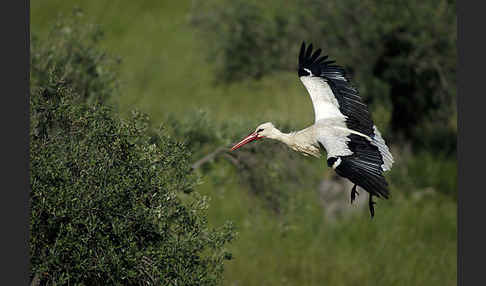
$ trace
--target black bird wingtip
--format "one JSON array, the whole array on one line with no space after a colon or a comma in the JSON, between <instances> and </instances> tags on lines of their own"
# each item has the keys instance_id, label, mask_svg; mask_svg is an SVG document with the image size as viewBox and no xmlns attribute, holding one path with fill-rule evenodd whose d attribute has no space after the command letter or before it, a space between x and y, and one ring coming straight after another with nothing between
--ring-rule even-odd
<instances>
[{"instance_id":1,"label":"black bird wingtip","mask_svg":"<svg viewBox=\"0 0 486 286\"><path fill-rule=\"evenodd\" d=\"M318 66L329 66L335 62L333 61L325 61L328 59L328 55L321 55L323 49L319 48L313 51L313 43L309 43L308 46L305 41L302 41L299 54L299 68L306 68L310 69L314 68L314 69Z\"/></svg>"}]
</instances>

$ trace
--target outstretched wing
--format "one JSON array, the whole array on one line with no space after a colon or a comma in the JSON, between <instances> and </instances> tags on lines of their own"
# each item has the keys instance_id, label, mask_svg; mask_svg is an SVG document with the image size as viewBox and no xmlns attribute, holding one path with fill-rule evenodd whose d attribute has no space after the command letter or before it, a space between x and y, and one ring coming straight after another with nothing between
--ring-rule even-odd
<instances>
[{"instance_id":1,"label":"outstretched wing","mask_svg":"<svg viewBox=\"0 0 486 286\"><path fill-rule=\"evenodd\" d=\"M314 109L316 122L322 119L333 118L341 118L345 121L347 128L357 131L365 135L374 137L373 124L368 108L359 95L358 90L352 86L344 68L334 64L334 61L327 61L328 56L319 57L322 49L318 49L313 53L311 44L306 48L305 43L302 43L299 58L299 62L298 75L310 95Z\"/></svg>"}]
</instances>

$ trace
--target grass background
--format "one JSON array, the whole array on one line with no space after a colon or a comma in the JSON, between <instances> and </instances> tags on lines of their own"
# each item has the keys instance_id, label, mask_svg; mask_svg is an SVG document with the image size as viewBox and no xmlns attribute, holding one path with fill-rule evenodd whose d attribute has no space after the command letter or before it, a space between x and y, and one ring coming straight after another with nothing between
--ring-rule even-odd
<instances>
[{"instance_id":1,"label":"grass background","mask_svg":"<svg viewBox=\"0 0 486 286\"><path fill-rule=\"evenodd\" d=\"M455 285L457 280L456 261L456 200L436 192L420 198L408 194L407 190L399 189L392 184L392 200L378 202L376 217L372 222L364 211L336 223L332 223L323 218L323 209L317 198L316 186L327 171L323 161L297 158L308 161L310 186L295 191L291 197L293 208L284 216L275 216L238 181L235 171L222 162L203 177L198 190L211 198L209 217L210 223L219 224L228 219L234 221L239 231L239 239L230 246L234 259L226 264L225 285ZM246 81L228 85L216 85L212 65L205 60L205 47L187 22L191 1L72 1L47 0L31 2L31 30L42 36L60 15L69 16L74 6L82 8L88 22L102 25L105 35L102 45L109 53L122 57L120 78L122 82L120 96L112 100L123 116L135 107L147 112L156 124L170 115L183 118L197 109L208 110L213 121L224 122L230 118L237 121L250 118L256 122L291 120L297 128L312 124L313 115L311 102L295 74L282 73L267 77L260 81ZM432 172L438 168L452 168L446 164L424 165L414 161L416 172ZM391 174L392 178L400 179L400 174Z\"/></svg>"}]
</instances>

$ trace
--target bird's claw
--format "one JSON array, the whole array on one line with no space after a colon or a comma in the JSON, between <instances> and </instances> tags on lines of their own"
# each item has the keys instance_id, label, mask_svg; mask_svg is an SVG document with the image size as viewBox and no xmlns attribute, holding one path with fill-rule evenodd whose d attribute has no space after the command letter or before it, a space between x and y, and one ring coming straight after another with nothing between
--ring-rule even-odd
<instances>
[{"instance_id":1,"label":"bird's claw","mask_svg":"<svg viewBox=\"0 0 486 286\"><path fill-rule=\"evenodd\" d=\"M369 206L371 217L372 219L374 216L374 205L377 203L372 200L372 196L370 193L369 202Z\"/></svg>"},{"instance_id":2,"label":"bird's claw","mask_svg":"<svg viewBox=\"0 0 486 286\"><path fill-rule=\"evenodd\" d=\"M356 197L357 194L359 197L359 193L356 190L357 185L355 184L352 189L351 192L351 204L353 203Z\"/></svg>"}]
</instances>

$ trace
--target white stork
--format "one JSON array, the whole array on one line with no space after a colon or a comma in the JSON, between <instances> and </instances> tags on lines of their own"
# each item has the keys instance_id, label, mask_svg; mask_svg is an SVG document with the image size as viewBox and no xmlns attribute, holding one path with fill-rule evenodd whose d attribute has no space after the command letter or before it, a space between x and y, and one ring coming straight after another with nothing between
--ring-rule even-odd
<instances>
[{"instance_id":1,"label":"white stork","mask_svg":"<svg viewBox=\"0 0 486 286\"><path fill-rule=\"evenodd\" d=\"M320 146L327 151L327 165L335 170L337 174L350 180L354 185L351 191L351 204L354 200L357 192L355 187L359 186L369 193L369 206L371 217L374 216L374 203L372 196L388 199L389 195L388 185L382 173L391 169L393 162L393 158L383 138L371 118L367 105L363 103L357 89L353 87L344 69L330 61L325 61L329 56L320 56L321 48L312 53L312 43L306 50L305 41L301 47L299 58L298 75L310 95L313 105L315 116L314 124L302 130L289 133L283 133L270 122L259 125L256 130L232 147L232 151L252 141L264 138L274 139L284 143L294 150L306 155L320 157Z\"/></svg>"}]
</instances>

